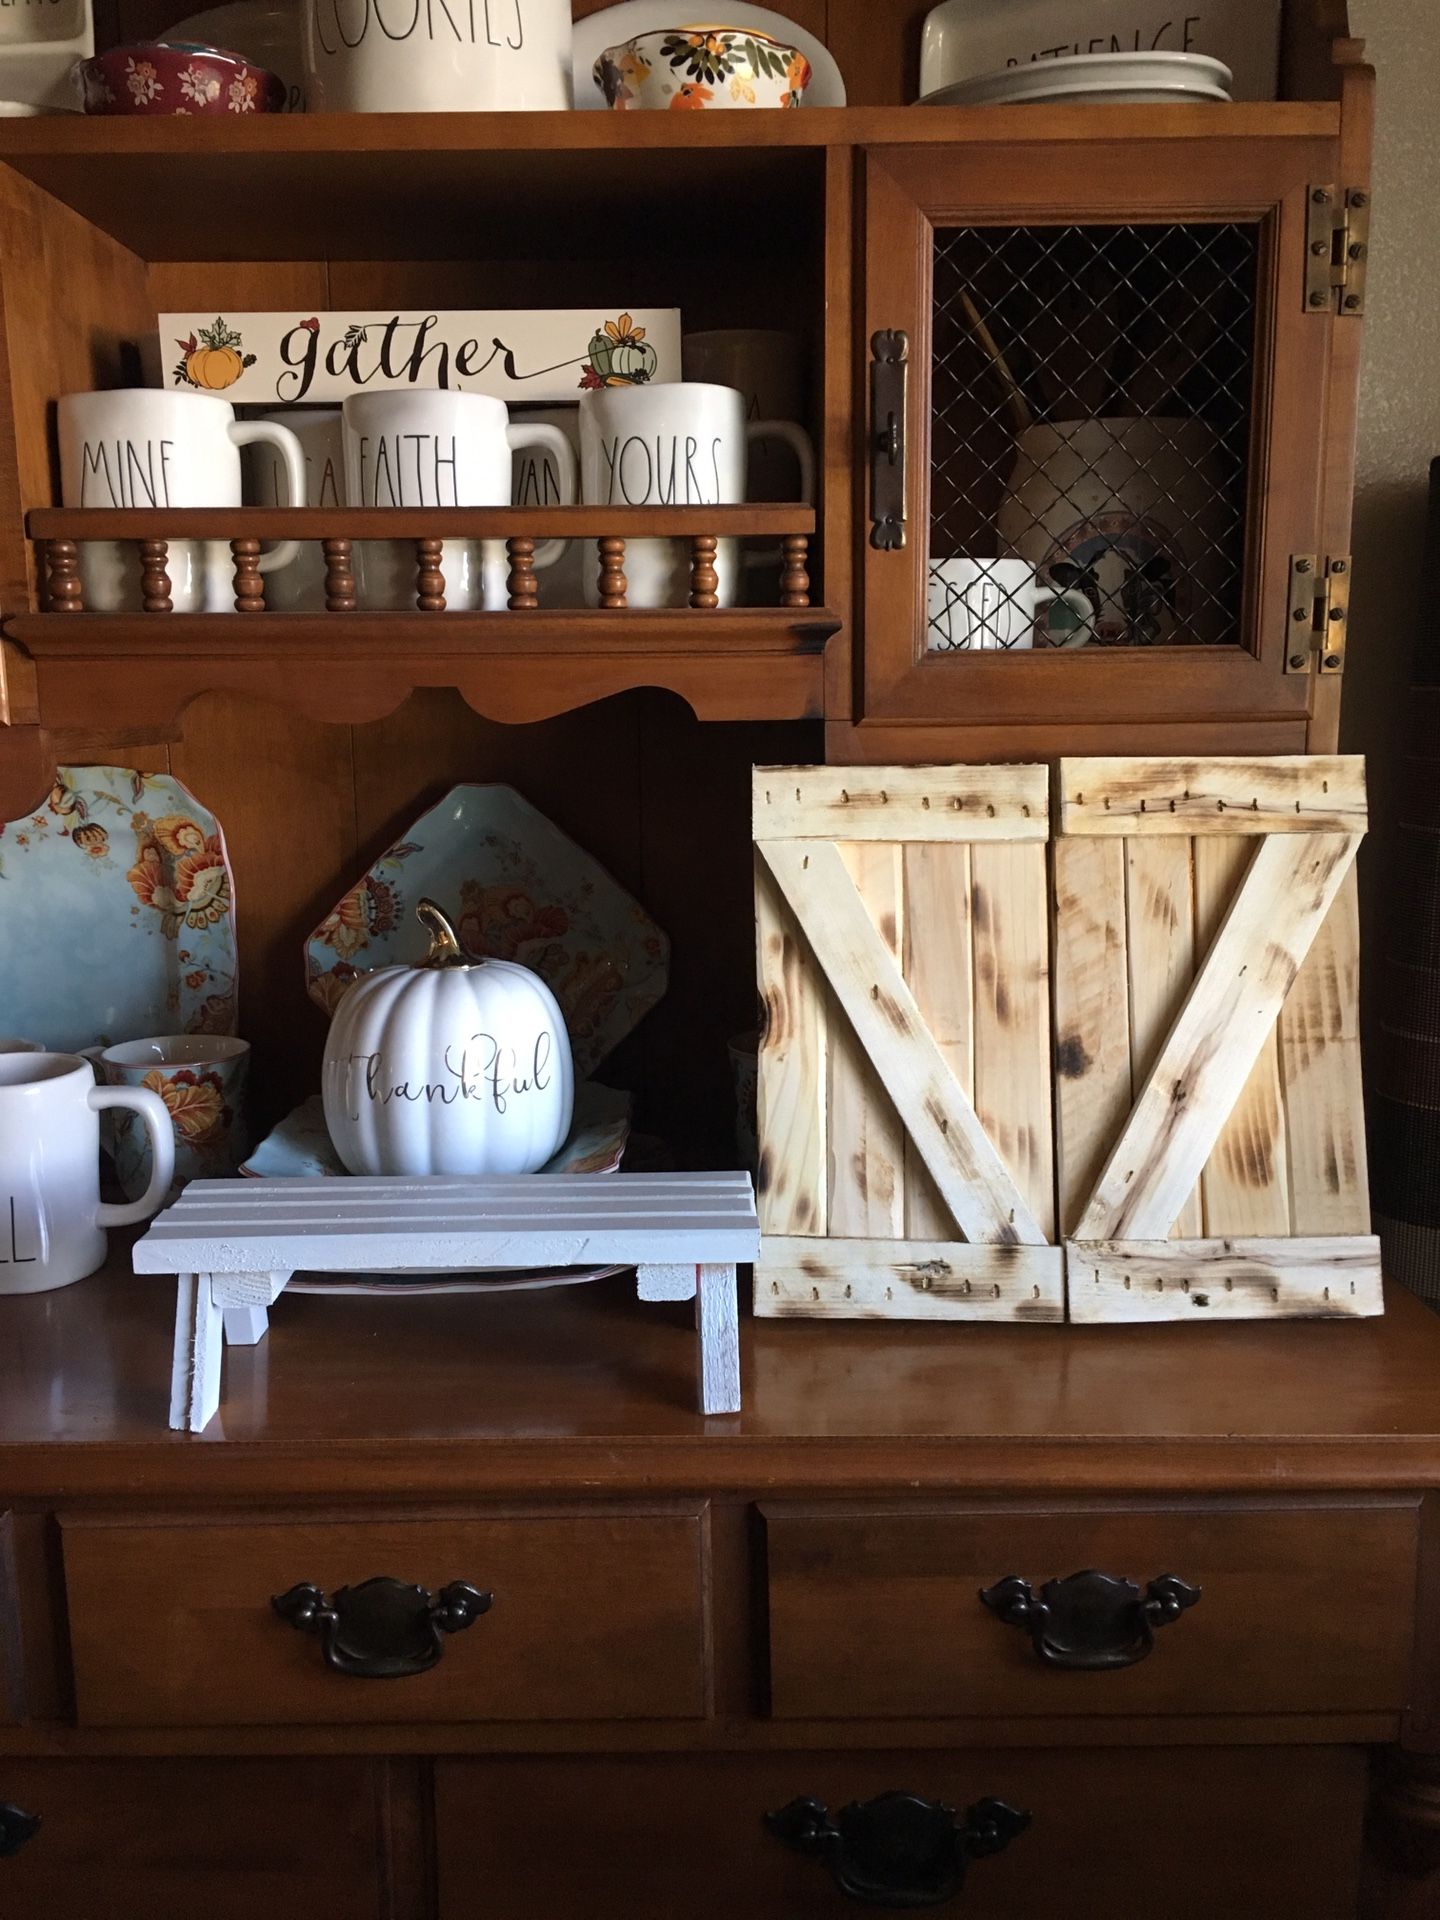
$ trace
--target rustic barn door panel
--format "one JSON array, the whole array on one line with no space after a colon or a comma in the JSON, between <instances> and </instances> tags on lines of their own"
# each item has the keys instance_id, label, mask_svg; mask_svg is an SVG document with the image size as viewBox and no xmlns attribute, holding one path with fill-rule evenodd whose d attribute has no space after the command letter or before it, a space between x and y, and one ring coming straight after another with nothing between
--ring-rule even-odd
<instances>
[{"instance_id":1,"label":"rustic barn door panel","mask_svg":"<svg viewBox=\"0 0 1440 1920\"><path fill-rule=\"evenodd\" d=\"M754 791L759 968L768 1021L760 1056L760 1204L763 1241L754 1294L760 1314L1059 1319L1063 1316L1063 1252L1054 1242L1054 1188L1046 845L1049 832L1048 776L1045 768L757 769Z\"/></svg>"},{"instance_id":2,"label":"rustic barn door panel","mask_svg":"<svg viewBox=\"0 0 1440 1920\"><path fill-rule=\"evenodd\" d=\"M1356 1011L1357 955L1353 861L1366 824L1362 761L1318 757L1253 761L1063 760L1053 854L1058 1166L1071 1318L1103 1320L1375 1313L1381 1311L1378 1243L1369 1234Z\"/></svg>"}]
</instances>

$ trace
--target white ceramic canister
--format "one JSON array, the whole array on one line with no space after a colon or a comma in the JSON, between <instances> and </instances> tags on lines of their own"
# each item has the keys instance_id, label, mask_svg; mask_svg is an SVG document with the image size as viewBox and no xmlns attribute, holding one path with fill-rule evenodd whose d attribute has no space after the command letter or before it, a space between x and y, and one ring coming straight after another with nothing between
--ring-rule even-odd
<instances>
[{"instance_id":1,"label":"white ceramic canister","mask_svg":"<svg viewBox=\"0 0 1440 1920\"><path fill-rule=\"evenodd\" d=\"M1044 581L1081 590L1097 608L1093 637L1103 645L1153 645L1182 641L1219 644L1239 639L1239 522L1213 429L1199 418L1109 417L1030 425L1019 438L1015 468L996 519L1003 554L1029 561Z\"/></svg>"},{"instance_id":2,"label":"white ceramic canister","mask_svg":"<svg viewBox=\"0 0 1440 1920\"><path fill-rule=\"evenodd\" d=\"M571 107L572 18L569 0L468 0L461 6L443 0L301 0L307 100L310 111L383 112L561 110Z\"/></svg>"}]
</instances>

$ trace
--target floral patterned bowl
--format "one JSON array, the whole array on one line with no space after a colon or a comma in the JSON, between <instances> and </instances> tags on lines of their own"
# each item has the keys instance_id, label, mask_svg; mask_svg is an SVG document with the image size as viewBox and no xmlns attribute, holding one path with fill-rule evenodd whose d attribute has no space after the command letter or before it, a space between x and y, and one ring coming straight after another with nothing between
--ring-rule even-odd
<instances>
[{"instance_id":1,"label":"floral patterned bowl","mask_svg":"<svg viewBox=\"0 0 1440 1920\"><path fill-rule=\"evenodd\" d=\"M810 63L798 49L757 31L714 26L656 29L604 50L595 63L594 76L612 110L696 110L765 107L799 107L812 77Z\"/></svg>"},{"instance_id":2,"label":"floral patterned bowl","mask_svg":"<svg viewBox=\"0 0 1440 1920\"><path fill-rule=\"evenodd\" d=\"M77 64L75 75L86 115L235 115L282 111L287 98L283 81L243 56L212 47L178 42L147 42L118 47Z\"/></svg>"}]
</instances>

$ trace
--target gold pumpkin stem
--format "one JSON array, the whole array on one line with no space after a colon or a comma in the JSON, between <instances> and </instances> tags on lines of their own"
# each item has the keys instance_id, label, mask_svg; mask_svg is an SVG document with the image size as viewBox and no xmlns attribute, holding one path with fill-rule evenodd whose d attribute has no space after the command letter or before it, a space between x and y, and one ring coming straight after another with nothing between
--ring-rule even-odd
<instances>
[{"instance_id":1,"label":"gold pumpkin stem","mask_svg":"<svg viewBox=\"0 0 1440 1920\"><path fill-rule=\"evenodd\" d=\"M417 904L416 915L430 935L430 948L423 965L436 968L467 966L472 963L462 949L451 922L436 902L423 897Z\"/></svg>"}]
</instances>

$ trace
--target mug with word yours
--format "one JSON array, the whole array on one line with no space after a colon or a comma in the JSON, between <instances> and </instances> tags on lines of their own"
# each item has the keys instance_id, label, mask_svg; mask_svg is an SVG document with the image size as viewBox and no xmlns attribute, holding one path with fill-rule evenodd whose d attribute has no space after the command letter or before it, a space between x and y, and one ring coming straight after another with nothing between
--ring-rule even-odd
<instances>
[{"instance_id":1,"label":"mug with word yours","mask_svg":"<svg viewBox=\"0 0 1440 1920\"><path fill-rule=\"evenodd\" d=\"M737 389L695 381L585 391L579 402L582 492L586 504L670 507L744 503L749 449L756 441L781 441L792 450L800 466L801 500L814 499L814 450L808 435L792 421L746 419L745 397ZM689 546L683 539L627 540L624 559L628 605L636 607L684 607L689 601ZM734 605L739 565L736 540L720 539L715 559L720 607ZM588 605L599 605L598 576L591 569L585 582Z\"/></svg>"},{"instance_id":2,"label":"mug with word yours","mask_svg":"<svg viewBox=\"0 0 1440 1920\"><path fill-rule=\"evenodd\" d=\"M0 1056L0 1295L40 1292L62 1287L93 1273L106 1259L106 1227L132 1225L151 1217L163 1204L173 1175L174 1137L167 1109L157 1094L143 1088L97 1086L90 1062L78 1056L48 1052L17 1052ZM140 1196L130 1205L103 1205L99 1198L100 1112L121 1106L137 1110L148 1133L153 1155L151 1177Z\"/></svg>"},{"instance_id":3,"label":"mug with word yours","mask_svg":"<svg viewBox=\"0 0 1440 1920\"><path fill-rule=\"evenodd\" d=\"M1044 641L1053 647L1071 647L1085 644L1093 637L1096 609L1088 597L1077 589L1059 589L1038 581L1035 568L1023 559L955 559L930 562L927 593L928 647L930 651L979 650L1013 651L1033 648L1037 616L1045 612Z\"/></svg>"},{"instance_id":4,"label":"mug with word yours","mask_svg":"<svg viewBox=\"0 0 1440 1920\"><path fill-rule=\"evenodd\" d=\"M436 390L349 395L342 404L346 496L349 504L364 507L497 507L511 504L513 452L521 447L542 446L554 461L564 504L575 501L576 467L570 442L559 428L536 419L512 426L503 400L471 392ZM508 601L508 563L504 541L479 541L445 540L441 559L446 607L451 610L504 609ZM365 541L359 546L356 573L361 604L369 609L402 610L415 608L417 572L414 541ZM537 570L555 564L567 544L556 538L536 546L533 563Z\"/></svg>"},{"instance_id":5,"label":"mug with word yours","mask_svg":"<svg viewBox=\"0 0 1440 1920\"><path fill-rule=\"evenodd\" d=\"M76 508L139 509L241 506L242 501L241 446L267 440L279 451L287 477L290 505L306 505L304 456L299 440L288 428L269 420L237 421L231 404L216 396L138 388L64 395L57 405L63 505ZM166 565L175 612L233 612L235 603L232 557L228 541L169 540ZM90 541L81 545L80 566L84 605L91 611L128 612L141 610L140 566L134 542ZM286 540L259 559L259 572L267 575L294 562L301 550L298 543ZM164 523L158 522L156 535L167 537Z\"/></svg>"}]
</instances>

